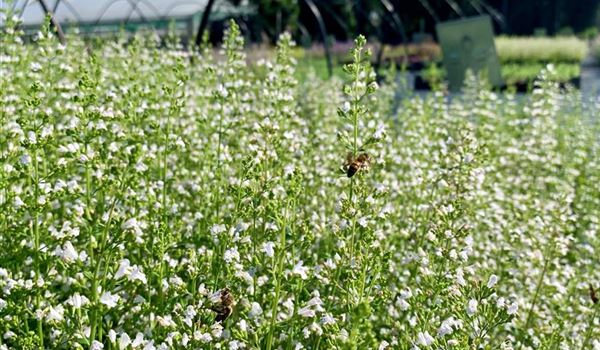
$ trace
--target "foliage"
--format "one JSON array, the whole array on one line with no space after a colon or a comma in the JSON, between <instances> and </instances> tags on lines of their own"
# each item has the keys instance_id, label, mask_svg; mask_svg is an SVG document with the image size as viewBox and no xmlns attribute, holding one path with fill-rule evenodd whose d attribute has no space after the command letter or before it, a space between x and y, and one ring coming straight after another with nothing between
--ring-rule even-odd
<instances>
[{"instance_id":1,"label":"foliage","mask_svg":"<svg viewBox=\"0 0 600 350\"><path fill-rule=\"evenodd\" d=\"M523 62L532 63L536 62L557 63L579 63L585 58L587 51L587 43L584 41L573 36L563 37L508 37L502 36L496 38L495 42L499 58L502 63L515 62Z\"/></svg>"},{"instance_id":2,"label":"foliage","mask_svg":"<svg viewBox=\"0 0 600 350\"><path fill-rule=\"evenodd\" d=\"M536 78L545 67L545 65L537 63L523 64L506 63L502 65L501 70L502 76L507 85L524 82L533 84ZM556 82L567 83L571 81L571 80L580 76L580 64L559 63L554 65L555 74L553 78Z\"/></svg>"},{"instance_id":3,"label":"foliage","mask_svg":"<svg viewBox=\"0 0 600 350\"><path fill-rule=\"evenodd\" d=\"M45 27L33 45L23 45L14 19L9 16L0 47L0 223L0 349L397 349L598 348L598 308L590 298L589 288L599 288L600 162L599 126L591 118L599 114L600 104L582 105L577 91L560 91L549 70L543 71L532 95L521 100L489 91L484 83L470 76L461 95L449 101L442 92L397 101L393 79L380 86L374 81L364 37L358 37L351 52L352 62L344 67L347 78L324 81L310 75L296 80L290 35L280 36L275 57L262 61L258 70L247 66L238 27L232 22L225 37L221 60L206 49L194 54L178 50L176 41L162 49L155 37L141 33L131 40L106 41L91 49L75 36L62 47ZM372 160L349 178L343 167L349 152L351 159L366 152Z\"/></svg>"},{"instance_id":4,"label":"foliage","mask_svg":"<svg viewBox=\"0 0 600 350\"><path fill-rule=\"evenodd\" d=\"M518 84L528 84L531 88L539 75L547 66L541 63L504 63L501 67L501 71L502 77L507 86L511 86ZM580 76L580 65L567 63L552 64L553 70L553 75L548 78L559 83L572 83L572 80ZM435 64L429 64L421 73L422 78L434 87L440 88L447 74L445 69Z\"/></svg>"}]
</instances>

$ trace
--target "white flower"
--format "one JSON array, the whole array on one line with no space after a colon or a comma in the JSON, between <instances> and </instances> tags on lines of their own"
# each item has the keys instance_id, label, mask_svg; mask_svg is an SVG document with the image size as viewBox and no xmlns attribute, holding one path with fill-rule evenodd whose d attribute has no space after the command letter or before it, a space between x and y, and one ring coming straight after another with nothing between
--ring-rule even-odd
<instances>
[{"instance_id":1,"label":"white flower","mask_svg":"<svg viewBox=\"0 0 600 350\"><path fill-rule=\"evenodd\" d=\"M517 302L513 302L513 303L509 305L507 309L507 313L510 315L516 314L518 310L518 306Z\"/></svg>"},{"instance_id":2,"label":"white flower","mask_svg":"<svg viewBox=\"0 0 600 350\"><path fill-rule=\"evenodd\" d=\"M406 300L402 299L398 299L397 304L400 309L400 310L405 311L409 309L410 307L410 305Z\"/></svg>"},{"instance_id":3,"label":"white flower","mask_svg":"<svg viewBox=\"0 0 600 350\"><path fill-rule=\"evenodd\" d=\"M36 72L40 71L42 69L42 65L40 63L36 62L32 62L30 65L30 67L31 71Z\"/></svg>"},{"instance_id":4,"label":"white flower","mask_svg":"<svg viewBox=\"0 0 600 350\"><path fill-rule=\"evenodd\" d=\"M308 273L308 268L304 266L303 265L303 261L299 261L294 267L292 271L292 273L298 275L304 280L308 278L307 271Z\"/></svg>"},{"instance_id":5,"label":"white flower","mask_svg":"<svg viewBox=\"0 0 600 350\"><path fill-rule=\"evenodd\" d=\"M174 327L176 326L175 322L172 320L172 316L170 315L165 315L164 317L162 316L158 316L157 319L158 323L165 328Z\"/></svg>"},{"instance_id":6,"label":"white flower","mask_svg":"<svg viewBox=\"0 0 600 350\"><path fill-rule=\"evenodd\" d=\"M323 309L321 306L323 303L319 295L317 295L308 301L306 306L309 307L316 307L314 308L318 311L323 311Z\"/></svg>"},{"instance_id":7,"label":"white flower","mask_svg":"<svg viewBox=\"0 0 600 350\"><path fill-rule=\"evenodd\" d=\"M122 259L120 262L119 267L117 271L112 278L119 279L126 276L128 280L133 281L140 280L143 284L147 284L147 280L146 276L143 271L142 268L137 265L131 266L129 259Z\"/></svg>"},{"instance_id":8,"label":"white flower","mask_svg":"<svg viewBox=\"0 0 600 350\"><path fill-rule=\"evenodd\" d=\"M373 134L373 138L377 140L381 140L381 139L385 138L385 137L387 133L386 128L384 124L379 124L376 130Z\"/></svg>"},{"instance_id":9,"label":"white flower","mask_svg":"<svg viewBox=\"0 0 600 350\"><path fill-rule=\"evenodd\" d=\"M61 322L64 318L64 307L61 305L59 305L55 307L50 307L50 309L45 319L49 322L56 321Z\"/></svg>"},{"instance_id":10,"label":"white flower","mask_svg":"<svg viewBox=\"0 0 600 350\"><path fill-rule=\"evenodd\" d=\"M132 281L138 280L144 284L147 284L147 280L146 276L143 272L141 267L134 265L130 274L127 278Z\"/></svg>"},{"instance_id":11,"label":"white flower","mask_svg":"<svg viewBox=\"0 0 600 350\"><path fill-rule=\"evenodd\" d=\"M3 338L6 339L11 339L15 337L16 335L15 333L9 330L7 331L3 334Z\"/></svg>"},{"instance_id":12,"label":"white flower","mask_svg":"<svg viewBox=\"0 0 600 350\"><path fill-rule=\"evenodd\" d=\"M256 302L252 302L251 307L251 309L249 313L249 317L252 318L256 318L262 314L263 312L263 311L260 305Z\"/></svg>"},{"instance_id":13,"label":"white flower","mask_svg":"<svg viewBox=\"0 0 600 350\"><path fill-rule=\"evenodd\" d=\"M403 299L408 299L412 297L413 295L411 290L409 289L404 289L400 291L400 298Z\"/></svg>"},{"instance_id":14,"label":"white flower","mask_svg":"<svg viewBox=\"0 0 600 350\"><path fill-rule=\"evenodd\" d=\"M136 334L136 338L132 341L131 346L134 348L136 348L144 343L144 337L143 333L139 332Z\"/></svg>"},{"instance_id":15,"label":"white flower","mask_svg":"<svg viewBox=\"0 0 600 350\"><path fill-rule=\"evenodd\" d=\"M368 226L369 222L368 216L367 218L366 216L364 217L359 218L358 223L361 227L366 228Z\"/></svg>"},{"instance_id":16,"label":"white flower","mask_svg":"<svg viewBox=\"0 0 600 350\"><path fill-rule=\"evenodd\" d=\"M473 316L477 311L478 304L477 300L473 299L469 300L466 310L466 311L469 316Z\"/></svg>"},{"instance_id":17,"label":"white flower","mask_svg":"<svg viewBox=\"0 0 600 350\"><path fill-rule=\"evenodd\" d=\"M23 154L19 160L20 163L21 161L21 164L26 166L30 164L31 164L31 156L30 158L29 154Z\"/></svg>"},{"instance_id":18,"label":"white flower","mask_svg":"<svg viewBox=\"0 0 600 350\"><path fill-rule=\"evenodd\" d=\"M325 326L327 325L331 325L336 323L335 319L329 314L325 314L321 319L321 323Z\"/></svg>"},{"instance_id":19,"label":"white flower","mask_svg":"<svg viewBox=\"0 0 600 350\"><path fill-rule=\"evenodd\" d=\"M100 350L104 349L104 345L100 342L96 340L94 340L91 345L90 348L90 350Z\"/></svg>"},{"instance_id":20,"label":"white flower","mask_svg":"<svg viewBox=\"0 0 600 350\"><path fill-rule=\"evenodd\" d=\"M381 342L378 348L378 350L384 350L388 348L390 344L386 341L385 340Z\"/></svg>"},{"instance_id":21,"label":"white flower","mask_svg":"<svg viewBox=\"0 0 600 350\"><path fill-rule=\"evenodd\" d=\"M120 262L119 267L117 271L114 275L113 277L114 279L118 279L129 274L130 272L130 261L127 259L122 259Z\"/></svg>"},{"instance_id":22,"label":"white flower","mask_svg":"<svg viewBox=\"0 0 600 350\"><path fill-rule=\"evenodd\" d=\"M116 336L117 336L115 331L112 329L110 329L108 333L108 337L111 342L111 343L115 343L116 341Z\"/></svg>"},{"instance_id":23,"label":"white flower","mask_svg":"<svg viewBox=\"0 0 600 350\"><path fill-rule=\"evenodd\" d=\"M289 164L284 167L284 176L288 176L293 174L295 170L295 166L293 164Z\"/></svg>"},{"instance_id":24,"label":"white flower","mask_svg":"<svg viewBox=\"0 0 600 350\"><path fill-rule=\"evenodd\" d=\"M194 339L199 341L203 343L207 343L212 341L212 335L209 333L201 333L200 331L196 331L195 333L194 331Z\"/></svg>"},{"instance_id":25,"label":"white flower","mask_svg":"<svg viewBox=\"0 0 600 350\"><path fill-rule=\"evenodd\" d=\"M262 248L266 255L271 258L272 257L274 256L274 249L275 243L273 242L268 242L264 243Z\"/></svg>"},{"instance_id":26,"label":"white flower","mask_svg":"<svg viewBox=\"0 0 600 350\"><path fill-rule=\"evenodd\" d=\"M100 302L105 305L109 308L111 308L115 307L120 299L120 297L119 296L108 291L102 294L100 298Z\"/></svg>"},{"instance_id":27,"label":"white flower","mask_svg":"<svg viewBox=\"0 0 600 350\"><path fill-rule=\"evenodd\" d=\"M220 289L209 296L210 301L214 304L219 303L221 299L221 296L222 292Z\"/></svg>"},{"instance_id":28,"label":"white flower","mask_svg":"<svg viewBox=\"0 0 600 350\"><path fill-rule=\"evenodd\" d=\"M140 222L135 218L130 218L121 225L121 228L126 231L132 231L135 235L137 237L141 237L143 234L142 227L142 223Z\"/></svg>"},{"instance_id":29,"label":"white flower","mask_svg":"<svg viewBox=\"0 0 600 350\"><path fill-rule=\"evenodd\" d=\"M79 309L83 306L89 303L89 299L87 297L83 296L78 293L76 293L67 299L66 303L70 305L75 309Z\"/></svg>"},{"instance_id":30,"label":"white flower","mask_svg":"<svg viewBox=\"0 0 600 350\"><path fill-rule=\"evenodd\" d=\"M210 233L215 236L226 231L226 229L225 225L221 224L214 224L210 229Z\"/></svg>"},{"instance_id":31,"label":"white flower","mask_svg":"<svg viewBox=\"0 0 600 350\"><path fill-rule=\"evenodd\" d=\"M438 330L438 336L441 337L450 334L454 331L453 326L457 325L456 324L456 321L451 317L443 321L439 329Z\"/></svg>"},{"instance_id":32,"label":"white flower","mask_svg":"<svg viewBox=\"0 0 600 350\"><path fill-rule=\"evenodd\" d=\"M435 341L433 337L427 332L419 332L417 335L417 343L423 346L427 347L429 346Z\"/></svg>"},{"instance_id":33,"label":"white flower","mask_svg":"<svg viewBox=\"0 0 600 350\"><path fill-rule=\"evenodd\" d=\"M343 105L342 110L347 113L348 112L350 111L351 107L351 105L349 101L345 101Z\"/></svg>"},{"instance_id":34,"label":"white flower","mask_svg":"<svg viewBox=\"0 0 600 350\"><path fill-rule=\"evenodd\" d=\"M19 195L15 196L13 200L13 204L16 209L18 209L24 206L25 204L19 196L17 196Z\"/></svg>"},{"instance_id":35,"label":"white flower","mask_svg":"<svg viewBox=\"0 0 600 350\"><path fill-rule=\"evenodd\" d=\"M216 323L211 326L211 332L212 336L216 338L220 338L222 336L223 332L223 328L221 324L220 323Z\"/></svg>"},{"instance_id":36,"label":"white flower","mask_svg":"<svg viewBox=\"0 0 600 350\"><path fill-rule=\"evenodd\" d=\"M229 343L229 349L231 350L235 350L242 349L244 346L244 344L239 342L239 341L234 340Z\"/></svg>"},{"instance_id":37,"label":"white flower","mask_svg":"<svg viewBox=\"0 0 600 350\"><path fill-rule=\"evenodd\" d=\"M498 277L496 275L492 274L489 278L487 285L487 287L491 289L492 288L495 286L498 281Z\"/></svg>"},{"instance_id":38,"label":"white flower","mask_svg":"<svg viewBox=\"0 0 600 350\"><path fill-rule=\"evenodd\" d=\"M74 262L74 261L79 259L80 257L78 253L75 249L73 245L70 241L68 241L63 244L62 249L61 247L57 247L54 252L55 255L59 257L66 262Z\"/></svg>"},{"instance_id":39,"label":"white flower","mask_svg":"<svg viewBox=\"0 0 600 350\"><path fill-rule=\"evenodd\" d=\"M316 313L315 311L308 306L305 307L298 310L298 313L300 316L310 318L315 317Z\"/></svg>"},{"instance_id":40,"label":"white flower","mask_svg":"<svg viewBox=\"0 0 600 350\"><path fill-rule=\"evenodd\" d=\"M240 257L238 250L234 247L235 248L228 249L224 254L223 258L227 263L231 263L234 261L239 261Z\"/></svg>"},{"instance_id":41,"label":"white flower","mask_svg":"<svg viewBox=\"0 0 600 350\"><path fill-rule=\"evenodd\" d=\"M119 348L120 350L124 350L131 344L131 340L127 333L122 333L120 337L119 338Z\"/></svg>"},{"instance_id":42,"label":"white flower","mask_svg":"<svg viewBox=\"0 0 600 350\"><path fill-rule=\"evenodd\" d=\"M496 306L499 308L501 308L505 306L505 299L503 297L499 297L496 302Z\"/></svg>"}]
</instances>

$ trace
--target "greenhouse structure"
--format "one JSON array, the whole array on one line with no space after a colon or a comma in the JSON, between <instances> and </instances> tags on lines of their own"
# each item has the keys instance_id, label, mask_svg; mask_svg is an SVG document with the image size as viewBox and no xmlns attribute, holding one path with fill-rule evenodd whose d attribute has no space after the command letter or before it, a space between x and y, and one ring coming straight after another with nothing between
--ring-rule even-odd
<instances>
[{"instance_id":1,"label":"greenhouse structure","mask_svg":"<svg viewBox=\"0 0 600 350\"><path fill-rule=\"evenodd\" d=\"M155 30L159 33L164 33L170 25L174 24L177 34L183 37L192 37L196 32L207 4L209 0L82 0L18 0L11 2L3 2L1 6L4 11L8 10L20 17L26 33L33 33L37 31L44 20L46 12L44 6L54 14L54 18L66 33L76 30L81 34L98 35L118 32L123 29L130 32L134 32L143 29L150 29ZM232 18L239 18L253 14L255 10L243 0L238 6L223 0L215 0L210 13L210 22L217 22Z\"/></svg>"}]
</instances>

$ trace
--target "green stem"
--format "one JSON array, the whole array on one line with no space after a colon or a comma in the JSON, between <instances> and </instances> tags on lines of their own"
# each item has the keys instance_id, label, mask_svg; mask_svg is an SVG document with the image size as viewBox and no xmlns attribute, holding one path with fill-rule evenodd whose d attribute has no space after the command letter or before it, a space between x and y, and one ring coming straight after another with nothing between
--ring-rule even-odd
<instances>
[{"instance_id":1,"label":"green stem","mask_svg":"<svg viewBox=\"0 0 600 350\"><path fill-rule=\"evenodd\" d=\"M280 245L276 265L273 276L276 280L276 285L275 296L272 303L271 312L271 317L267 342L266 350L271 350L277 313L277 309L279 302L280 295L282 283L281 284L282 278L283 264L286 251L286 236L287 222L288 210L289 202L286 206L284 221L284 223L282 226L280 236Z\"/></svg>"},{"instance_id":2,"label":"green stem","mask_svg":"<svg viewBox=\"0 0 600 350\"><path fill-rule=\"evenodd\" d=\"M33 176L35 183L33 187L34 189L34 198L35 214L33 219L34 221L32 226L34 239L35 261L35 274L36 282L40 277L40 259L39 255L40 245L39 220L39 210L38 206L39 190L39 167L37 153L37 149L33 149L33 156L34 172ZM37 324L37 328L39 340L39 345L41 349L44 349L44 337L42 320L38 318ZM40 309L41 299L41 292L40 288L36 288L36 296L35 300L36 310Z\"/></svg>"},{"instance_id":3,"label":"green stem","mask_svg":"<svg viewBox=\"0 0 600 350\"><path fill-rule=\"evenodd\" d=\"M600 306L598 305L594 305L594 313L592 314L586 334L586 335L582 344L581 349L582 350L586 349L587 344L591 338L593 329L594 329L594 321L600 308Z\"/></svg>"},{"instance_id":4,"label":"green stem","mask_svg":"<svg viewBox=\"0 0 600 350\"><path fill-rule=\"evenodd\" d=\"M353 116L353 153L352 157L353 159L357 157L358 149L358 121L359 107L360 97L356 93L353 100L352 112ZM354 255L354 245L356 230L356 214L354 211L353 215L352 234L351 232L350 261L352 262ZM354 208L354 203L353 199L354 195L354 188L355 178L351 177L349 193L349 201L350 205ZM355 74L355 78L354 82L355 86L358 85L360 78L360 69L358 68ZM361 55L359 51L356 60L357 65L361 59Z\"/></svg>"},{"instance_id":5,"label":"green stem","mask_svg":"<svg viewBox=\"0 0 600 350\"><path fill-rule=\"evenodd\" d=\"M164 295L162 285L162 281L164 274L164 259L163 259L165 251L165 233L169 226L168 218L167 199L167 176L168 156L169 146L170 124L170 117L173 112L171 109L168 114L165 127L163 161L161 172L162 184L162 196L161 200L162 210L162 221L159 228L160 236L159 250L160 254L158 258L160 262L159 264L158 299L158 305L162 306L163 304ZM171 105L176 104L175 98L172 98Z\"/></svg>"},{"instance_id":6,"label":"green stem","mask_svg":"<svg viewBox=\"0 0 600 350\"><path fill-rule=\"evenodd\" d=\"M526 321L524 326L524 330L527 331L528 328L533 314L533 310L537 302L538 297L543 283L543 280L545 276L550 259L546 257L544 264L542 272L539 277L537 283L535 292L534 297L531 304L527 314Z\"/></svg>"},{"instance_id":7,"label":"green stem","mask_svg":"<svg viewBox=\"0 0 600 350\"><path fill-rule=\"evenodd\" d=\"M104 250L108 239L108 232L116 204L117 198L115 197L112 202L108 218L103 231L98 249L97 259L92 280L92 312L90 318L91 325L90 326L90 345L95 340L99 317L98 312L98 279L100 270L105 254ZM105 281L101 280L101 285L103 285ZM121 186L120 193L124 187L123 186Z\"/></svg>"}]
</instances>

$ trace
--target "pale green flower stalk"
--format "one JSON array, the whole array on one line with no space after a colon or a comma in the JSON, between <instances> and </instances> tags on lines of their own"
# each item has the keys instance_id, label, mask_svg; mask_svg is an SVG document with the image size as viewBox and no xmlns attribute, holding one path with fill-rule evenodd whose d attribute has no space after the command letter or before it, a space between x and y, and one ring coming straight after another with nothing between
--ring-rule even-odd
<instances>
[{"instance_id":1,"label":"pale green flower stalk","mask_svg":"<svg viewBox=\"0 0 600 350\"><path fill-rule=\"evenodd\" d=\"M270 319L266 343L266 350L272 350L278 309L284 282L284 269L288 252L293 251L294 247L288 245L287 238L288 232L294 224L296 214L296 198L298 190L298 185L294 186L290 180L286 185L290 187L290 195L280 204L284 207L273 214L277 221L279 233L276 257L273 261L272 269L273 273L272 277L275 282L275 294L270 307ZM295 112L294 102L286 98L291 89L296 83L293 77L293 65L290 55L290 50L293 45L290 34L285 32L279 39L277 45L277 55L272 72L269 72L269 79L273 79L269 87L276 98L272 103L273 112L272 118L277 128L289 125L289 120ZM263 176L266 185L270 180L269 176L276 175L271 172L275 161L282 162L286 160L286 156L276 148L282 143L279 129L274 129L274 135L268 135L265 144L265 151L266 157ZM269 151L271 147L275 148L276 159L269 159ZM266 210L263 219L263 231L268 218Z\"/></svg>"}]
</instances>

